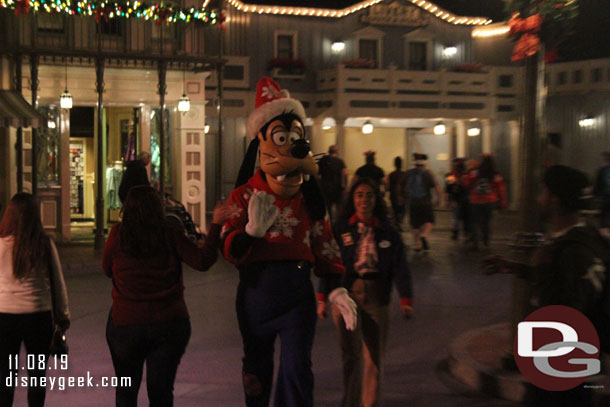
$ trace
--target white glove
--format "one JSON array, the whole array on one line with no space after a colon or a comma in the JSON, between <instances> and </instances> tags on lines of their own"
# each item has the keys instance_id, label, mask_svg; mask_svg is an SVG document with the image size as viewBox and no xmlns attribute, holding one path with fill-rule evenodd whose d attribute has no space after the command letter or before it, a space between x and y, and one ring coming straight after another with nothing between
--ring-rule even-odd
<instances>
[{"instance_id":1,"label":"white glove","mask_svg":"<svg viewBox=\"0 0 610 407\"><path fill-rule=\"evenodd\" d=\"M267 231L274 223L279 213L279 208L274 205L275 198L274 196L263 191L257 191L252 194L248 207L248 222L245 228L246 233L251 236L259 238L264 236Z\"/></svg>"},{"instance_id":2,"label":"white glove","mask_svg":"<svg viewBox=\"0 0 610 407\"><path fill-rule=\"evenodd\" d=\"M356 328L357 322L357 306L355 302L350 298L346 289L342 287L340 287L333 290L328 297L330 302L338 307L344 320L347 330L352 331Z\"/></svg>"}]
</instances>

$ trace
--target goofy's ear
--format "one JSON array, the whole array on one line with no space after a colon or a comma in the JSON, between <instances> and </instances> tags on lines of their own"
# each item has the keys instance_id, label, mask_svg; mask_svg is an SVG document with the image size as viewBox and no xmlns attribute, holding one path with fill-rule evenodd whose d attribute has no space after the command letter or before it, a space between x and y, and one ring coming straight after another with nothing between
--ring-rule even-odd
<instances>
[{"instance_id":1,"label":"goofy's ear","mask_svg":"<svg viewBox=\"0 0 610 407\"><path fill-rule=\"evenodd\" d=\"M247 183L249 179L253 176L256 163L257 156L259 145L259 135L251 140L248 149L244 158L241 165L236 182L235 187L236 188Z\"/></svg>"}]
</instances>

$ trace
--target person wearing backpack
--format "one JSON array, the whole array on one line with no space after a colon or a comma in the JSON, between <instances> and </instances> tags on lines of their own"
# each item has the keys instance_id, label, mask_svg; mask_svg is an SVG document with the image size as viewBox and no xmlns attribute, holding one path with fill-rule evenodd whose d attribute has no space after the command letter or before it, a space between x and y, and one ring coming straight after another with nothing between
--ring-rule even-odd
<instances>
[{"instance_id":1,"label":"person wearing backpack","mask_svg":"<svg viewBox=\"0 0 610 407\"><path fill-rule=\"evenodd\" d=\"M595 228L587 225L579 219L579 210L586 209L589 190L589 184L585 174L568 166L556 165L548 168L543 179L543 185L538 198L541 219L548 225L548 236L543 245L535 251L528 264L510 261L498 256L491 256L483 261L489 272L513 272L525 278L532 286L528 313L548 305L562 305L571 307L583 313L595 325L600 341L601 351L610 353L610 297L609 293L610 259L610 245ZM532 403L537 406L548 406L571 405L586 406L591 405L591 395L580 385L572 390L564 392L545 391L535 388Z\"/></svg>"},{"instance_id":2,"label":"person wearing backpack","mask_svg":"<svg viewBox=\"0 0 610 407\"><path fill-rule=\"evenodd\" d=\"M430 234L435 220L433 210L433 206L438 206L440 199L440 189L434 178L433 174L425 166L427 158L427 154L413 153L415 167L407 171L405 179L405 189L406 197L409 207L409 218L413 233L414 239L414 251L429 250L430 246L428 240ZM435 200L432 199L432 190L435 190Z\"/></svg>"},{"instance_id":3,"label":"person wearing backpack","mask_svg":"<svg viewBox=\"0 0 610 407\"><path fill-rule=\"evenodd\" d=\"M608 239L610 239L610 151L603 153L606 163L605 165L598 169L594 187L594 195L600 200L600 216L599 225L601 234Z\"/></svg>"},{"instance_id":4,"label":"person wearing backpack","mask_svg":"<svg viewBox=\"0 0 610 407\"><path fill-rule=\"evenodd\" d=\"M464 179L464 184L468 191L468 198L470 209L470 232L469 241L476 250L478 248L479 234L480 232L483 243L487 248L489 245L491 230L490 226L493 212L494 209L505 209L507 205L505 186L503 178L495 169L494 159L491 155L487 154L482 157L480 165L478 169L470 172Z\"/></svg>"}]
</instances>

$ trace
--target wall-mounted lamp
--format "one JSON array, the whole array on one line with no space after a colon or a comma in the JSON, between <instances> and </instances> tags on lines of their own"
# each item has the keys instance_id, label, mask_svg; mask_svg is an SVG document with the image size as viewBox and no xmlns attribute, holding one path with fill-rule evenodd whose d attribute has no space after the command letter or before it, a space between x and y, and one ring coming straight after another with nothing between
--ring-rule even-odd
<instances>
[{"instance_id":1,"label":"wall-mounted lamp","mask_svg":"<svg viewBox=\"0 0 610 407\"><path fill-rule=\"evenodd\" d=\"M453 57L456 55L457 55L457 47L453 46L451 46L443 48L442 54L443 56L448 58Z\"/></svg>"},{"instance_id":2,"label":"wall-mounted lamp","mask_svg":"<svg viewBox=\"0 0 610 407\"><path fill-rule=\"evenodd\" d=\"M579 126L582 127L590 127L594 125L595 121L594 117L588 116L584 118L579 120Z\"/></svg>"},{"instance_id":3,"label":"wall-mounted lamp","mask_svg":"<svg viewBox=\"0 0 610 407\"><path fill-rule=\"evenodd\" d=\"M331 117L327 117L322 121L321 125L323 130L328 130L335 126L336 124L335 120Z\"/></svg>"},{"instance_id":4,"label":"wall-mounted lamp","mask_svg":"<svg viewBox=\"0 0 610 407\"><path fill-rule=\"evenodd\" d=\"M476 127L472 127L474 128L469 128L467 131L467 135L471 137L479 136L481 131L480 128Z\"/></svg>"},{"instance_id":5,"label":"wall-mounted lamp","mask_svg":"<svg viewBox=\"0 0 610 407\"><path fill-rule=\"evenodd\" d=\"M204 126L204 134L208 134L210 130L210 128L209 124L206 123Z\"/></svg>"},{"instance_id":6,"label":"wall-mounted lamp","mask_svg":"<svg viewBox=\"0 0 610 407\"><path fill-rule=\"evenodd\" d=\"M373 124L369 121L368 120L363 124L362 129L362 133L366 135L374 133L373 132L374 128Z\"/></svg>"},{"instance_id":7,"label":"wall-mounted lamp","mask_svg":"<svg viewBox=\"0 0 610 407\"><path fill-rule=\"evenodd\" d=\"M66 57L65 64L65 89L63 93L61 94L60 99L60 107L64 109L71 109L73 104L72 97L72 96L68 90L67 83L67 59Z\"/></svg>"},{"instance_id":8,"label":"wall-mounted lamp","mask_svg":"<svg viewBox=\"0 0 610 407\"><path fill-rule=\"evenodd\" d=\"M345 47L345 43L341 41L334 41L331 46L331 50L334 54L338 54L344 51Z\"/></svg>"},{"instance_id":9,"label":"wall-mounted lamp","mask_svg":"<svg viewBox=\"0 0 610 407\"><path fill-rule=\"evenodd\" d=\"M47 127L50 129L56 129L56 124L54 120L52 119L48 119Z\"/></svg>"},{"instance_id":10,"label":"wall-mounted lamp","mask_svg":"<svg viewBox=\"0 0 610 407\"><path fill-rule=\"evenodd\" d=\"M445 134L446 130L446 126L440 122L434 126L433 131L435 135L441 135Z\"/></svg>"}]
</instances>

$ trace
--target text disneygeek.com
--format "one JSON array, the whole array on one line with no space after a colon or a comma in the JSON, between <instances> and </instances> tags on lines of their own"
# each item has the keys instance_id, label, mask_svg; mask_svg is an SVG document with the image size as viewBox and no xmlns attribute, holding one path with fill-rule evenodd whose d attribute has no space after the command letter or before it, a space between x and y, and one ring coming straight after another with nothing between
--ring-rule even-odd
<instances>
[{"instance_id":1,"label":"text disneygeek.com","mask_svg":"<svg viewBox=\"0 0 610 407\"><path fill-rule=\"evenodd\" d=\"M54 371L67 373L68 367L68 355L46 357L46 355L35 355L29 354L21 360L19 355L10 355L9 360L8 367L11 372L10 375L4 378L6 387L43 387L52 390L56 389L62 391L68 388L106 388L131 387L131 377L95 377L91 375L90 371L86 371L86 376L51 376L47 377L36 373L43 371Z\"/></svg>"}]
</instances>

